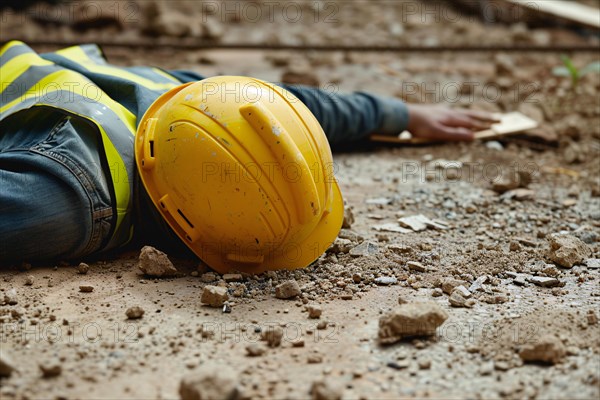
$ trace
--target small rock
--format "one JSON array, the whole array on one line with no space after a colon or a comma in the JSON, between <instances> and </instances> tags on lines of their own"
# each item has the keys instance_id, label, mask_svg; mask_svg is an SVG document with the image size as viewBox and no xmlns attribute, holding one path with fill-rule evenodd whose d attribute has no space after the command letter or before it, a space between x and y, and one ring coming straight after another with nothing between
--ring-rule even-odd
<instances>
[{"instance_id":1,"label":"small rock","mask_svg":"<svg viewBox=\"0 0 600 400\"><path fill-rule=\"evenodd\" d=\"M5 354L0 354L0 378L4 377L5 378L10 377L13 371L15 371L14 363L12 361L10 357Z\"/></svg>"},{"instance_id":2,"label":"small rock","mask_svg":"<svg viewBox=\"0 0 600 400\"><path fill-rule=\"evenodd\" d=\"M310 391L311 396L313 400L342 400L343 388L335 383L330 379L313 382Z\"/></svg>"},{"instance_id":3,"label":"small rock","mask_svg":"<svg viewBox=\"0 0 600 400\"><path fill-rule=\"evenodd\" d=\"M217 276L214 272L209 272L205 273L200 276L200 280L205 283L210 283L216 281L218 277Z\"/></svg>"},{"instance_id":4,"label":"small rock","mask_svg":"<svg viewBox=\"0 0 600 400\"><path fill-rule=\"evenodd\" d=\"M485 144L486 148L497 151L501 151L505 149L504 148L502 144L500 142L496 141L489 141Z\"/></svg>"},{"instance_id":5,"label":"small rock","mask_svg":"<svg viewBox=\"0 0 600 400\"><path fill-rule=\"evenodd\" d=\"M351 240L340 238L336 238L333 243L331 247L327 250L330 252L335 254L346 253L347 253L352 249L353 245Z\"/></svg>"},{"instance_id":6,"label":"small rock","mask_svg":"<svg viewBox=\"0 0 600 400\"><path fill-rule=\"evenodd\" d=\"M589 310L587 314L587 321L588 325L593 326L597 324L598 324L598 318L594 311L593 310Z\"/></svg>"},{"instance_id":7,"label":"small rock","mask_svg":"<svg viewBox=\"0 0 600 400\"><path fill-rule=\"evenodd\" d=\"M242 281L243 278L241 274L225 274L224 273L223 278L226 282L237 282Z\"/></svg>"},{"instance_id":8,"label":"small rock","mask_svg":"<svg viewBox=\"0 0 600 400\"><path fill-rule=\"evenodd\" d=\"M586 260L585 261L587 268L594 269L600 269L600 259L593 258L589 258Z\"/></svg>"},{"instance_id":9,"label":"small rock","mask_svg":"<svg viewBox=\"0 0 600 400\"><path fill-rule=\"evenodd\" d=\"M82 274L83 275L87 274L90 268L88 264L82 262L77 266L76 270L78 274Z\"/></svg>"},{"instance_id":10,"label":"small rock","mask_svg":"<svg viewBox=\"0 0 600 400\"><path fill-rule=\"evenodd\" d=\"M317 364L322 363L323 359L323 357L321 354L317 353L310 353L307 358L307 362L310 364Z\"/></svg>"},{"instance_id":11,"label":"small rock","mask_svg":"<svg viewBox=\"0 0 600 400\"><path fill-rule=\"evenodd\" d=\"M128 319L141 319L145 312L142 308L138 306L134 306L127 309L125 313Z\"/></svg>"},{"instance_id":12,"label":"small rock","mask_svg":"<svg viewBox=\"0 0 600 400\"><path fill-rule=\"evenodd\" d=\"M564 358L566 351L562 342L555 335L544 335L535 343L524 345L518 354L524 362L538 362L554 364L558 363Z\"/></svg>"},{"instance_id":13,"label":"small rock","mask_svg":"<svg viewBox=\"0 0 600 400\"><path fill-rule=\"evenodd\" d=\"M545 287L554 287L559 286L560 282L558 279L551 277L547 277L535 276L530 278L529 277L528 281L538 286Z\"/></svg>"},{"instance_id":14,"label":"small rock","mask_svg":"<svg viewBox=\"0 0 600 400\"><path fill-rule=\"evenodd\" d=\"M328 325L328 321L324 320L320 321L319 321L316 326L316 329L321 330L322 330L326 329Z\"/></svg>"},{"instance_id":15,"label":"small rock","mask_svg":"<svg viewBox=\"0 0 600 400\"><path fill-rule=\"evenodd\" d=\"M476 279L467 290L471 293L474 293L478 291L483 289L483 284L487 282L490 278L486 275L483 275Z\"/></svg>"},{"instance_id":16,"label":"small rock","mask_svg":"<svg viewBox=\"0 0 600 400\"><path fill-rule=\"evenodd\" d=\"M269 347L276 347L280 346L283 336L283 329L278 326L270 326L262 332L261 337L262 340L267 342Z\"/></svg>"},{"instance_id":17,"label":"small rock","mask_svg":"<svg viewBox=\"0 0 600 400\"><path fill-rule=\"evenodd\" d=\"M379 321L379 338L382 343L393 343L406 337L419 336L427 336L434 335L436 330L448 317L447 313L435 303L431 302L422 302L401 305L391 312L381 317Z\"/></svg>"},{"instance_id":18,"label":"small rock","mask_svg":"<svg viewBox=\"0 0 600 400\"><path fill-rule=\"evenodd\" d=\"M266 348L262 345L258 343L252 343L248 345L247 344L246 349L247 355L251 357L257 357L261 356L266 352Z\"/></svg>"},{"instance_id":19,"label":"small rock","mask_svg":"<svg viewBox=\"0 0 600 400\"><path fill-rule=\"evenodd\" d=\"M579 239L571 235L551 235L549 239L550 245L550 249L548 255L550 259L558 265L566 268L570 268L574 265L582 262L591 255L591 250L588 245L587 245Z\"/></svg>"},{"instance_id":20,"label":"small rock","mask_svg":"<svg viewBox=\"0 0 600 400\"><path fill-rule=\"evenodd\" d=\"M378 277L374 279L374 282L379 285L392 285L397 283L398 281L399 280L395 277Z\"/></svg>"},{"instance_id":21,"label":"small rock","mask_svg":"<svg viewBox=\"0 0 600 400\"><path fill-rule=\"evenodd\" d=\"M354 257L365 256L373 255L378 253L378 244L368 241L364 241L364 242L352 248L349 252L350 255Z\"/></svg>"},{"instance_id":22,"label":"small rock","mask_svg":"<svg viewBox=\"0 0 600 400\"><path fill-rule=\"evenodd\" d=\"M295 347L300 348L298 347L303 347L305 346L305 342L303 338L296 338L290 341L292 346Z\"/></svg>"},{"instance_id":23,"label":"small rock","mask_svg":"<svg viewBox=\"0 0 600 400\"><path fill-rule=\"evenodd\" d=\"M300 295L301 291L299 286L296 280L288 280L276 286L275 291L275 297L281 299L288 299L293 298Z\"/></svg>"},{"instance_id":24,"label":"small rock","mask_svg":"<svg viewBox=\"0 0 600 400\"><path fill-rule=\"evenodd\" d=\"M95 288L91 285L80 285L79 287L79 291L81 292L88 293L93 291L94 289Z\"/></svg>"},{"instance_id":25,"label":"small rock","mask_svg":"<svg viewBox=\"0 0 600 400\"><path fill-rule=\"evenodd\" d=\"M314 319L319 319L322 313L322 308L318 305L308 305L307 308L309 318Z\"/></svg>"},{"instance_id":26,"label":"small rock","mask_svg":"<svg viewBox=\"0 0 600 400\"><path fill-rule=\"evenodd\" d=\"M415 261L410 261L406 263L410 271L411 270L421 272L425 272L428 270L427 269L424 265L419 262Z\"/></svg>"},{"instance_id":27,"label":"small rock","mask_svg":"<svg viewBox=\"0 0 600 400\"><path fill-rule=\"evenodd\" d=\"M201 296L201 302L208 305L212 307L222 307L225 301L229 300L228 299L227 289L223 287L217 286L209 285L205 286Z\"/></svg>"},{"instance_id":28,"label":"small rock","mask_svg":"<svg viewBox=\"0 0 600 400\"><path fill-rule=\"evenodd\" d=\"M466 306L467 299L461 295L461 293L457 291L453 291L448 300L450 305L454 307L466 307L467 305Z\"/></svg>"},{"instance_id":29,"label":"small rock","mask_svg":"<svg viewBox=\"0 0 600 400\"><path fill-rule=\"evenodd\" d=\"M442 289L440 288L434 288L432 292L432 297L440 297L444 294Z\"/></svg>"},{"instance_id":30,"label":"small rock","mask_svg":"<svg viewBox=\"0 0 600 400\"><path fill-rule=\"evenodd\" d=\"M467 299L471 297L472 294L471 293L465 286L462 285L456 286L452 292L457 292L463 297Z\"/></svg>"},{"instance_id":31,"label":"small rock","mask_svg":"<svg viewBox=\"0 0 600 400\"><path fill-rule=\"evenodd\" d=\"M344 207L344 217L343 219L342 228L347 229L351 229L352 225L353 224L355 220L352 209L352 208L348 206Z\"/></svg>"},{"instance_id":32,"label":"small rock","mask_svg":"<svg viewBox=\"0 0 600 400\"><path fill-rule=\"evenodd\" d=\"M450 278L445 278L442 282L441 289L442 287L443 292L449 295L451 294L454 289L458 286L463 285L467 285L467 282L453 278L449 277Z\"/></svg>"},{"instance_id":33,"label":"small rock","mask_svg":"<svg viewBox=\"0 0 600 400\"><path fill-rule=\"evenodd\" d=\"M32 286L34 282L34 277L32 275L28 275L25 279L24 285L25 284L27 286Z\"/></svg>"},{"instance_id":34,"label":"small rock","mask_svg":"<svg viewBox=\"0 0 600 400\"><path fill-rule=\"evenodd\" d=\"M432 364L431 360L427 358L423 358L418 360L418 365L419 369L426 370L430 369Z\"/></svg>"},{"instance_id":35,"label":"small rock","mask_svg":"<svg viewBox=\"0 0 600 400\"><path fill-rule=\"evenodd\" d=\"M531 200L535 198L536 191L535 193L535 191L531 189L522 188L518 188L516 189L510 190L506 192L502 195L503 198L512 199L514 199L520 201Z\"/></svg>"},{"instance_id":36,"label":"small rock","mask_svg":"<svg viewBox=\"0 0 600 400\"><path fill-rule=\"evenodd\" d=\"M141 249L138 267L146 275L154 277L167 277L176 275L178 271L176 269L168 258L166 254L150 246L145 246Z\"/></svg>"},{"instance_id":37,"label":"small rock","mask_svg":"<svg viewBox=\"0 0 600 400\"><path fill-rule=\"evenodd\" d=\"M179 387L179 393L181 400L227 399L228 400L238 400L242 397L238 385L239 378L235 372L225 365L219 365L210 362L197 369L194 373L187 376L182 379Z\"/></svg>"},{"instance_id":38,"label":"small rock","mask_svg":"<svg viewBox=\"0 0 600 400\"><path fill-rule=\"evenodd\" d=\"M53 361L48 361L42 364L38 364L44 378L48 378L55 377L61 375L62 371L62 367L58 360L51 360Z\"/></svg>"},{"instance_id":39,"label":"small rock","mask_svg":"<svg viewBox=\"0 0 600 400\"><path fill-rule=\"evenodd\" d=\"M17 291L13 288L9 290L4 294L4 303L10 305L14 305L18 304Z\"/></svg>"},{"instance_id":40,"label":"small rock","mask_svg":"<svg viewBox=\"0 0 600 400\"><path fill-rule=\"evenodd\" d=\"M521 244L517 241L514 240L510 242L509 246L509 250L513 252L519 251L522 249Z\"/></svg>"}]
</instances>

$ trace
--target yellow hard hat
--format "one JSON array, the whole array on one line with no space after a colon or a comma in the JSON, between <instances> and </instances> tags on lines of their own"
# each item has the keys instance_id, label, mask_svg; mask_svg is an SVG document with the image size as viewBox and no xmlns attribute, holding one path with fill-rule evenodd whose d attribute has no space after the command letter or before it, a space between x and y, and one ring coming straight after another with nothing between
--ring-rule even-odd
<instances>
[{"instance_id":1,"label":"yellow hard hat","mask_svg":"<svg viewBox=\"0 0 600 400\"><path fill-rule=\"evenodd\" d=\"M147 111L140 122L135 142L136 163L144 186L162 216L181 239L195 254L212 268L222 273L232 270L255 273L267 270L304 268L315 260L328 248L339 232L343 218L343 201L339 187L333 175L334 166L328 141L317 120L303 103L288 91L258 79L233 76L220 76L182 85L160 96Z\"/></svg>"}]
</instances>

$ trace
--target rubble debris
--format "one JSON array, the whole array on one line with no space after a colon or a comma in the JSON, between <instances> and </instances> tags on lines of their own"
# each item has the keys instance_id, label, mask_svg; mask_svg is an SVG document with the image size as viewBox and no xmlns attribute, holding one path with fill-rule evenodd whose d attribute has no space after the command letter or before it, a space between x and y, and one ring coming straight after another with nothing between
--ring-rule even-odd
<instances>
[{"instance_id":1,"label":"rubble debris","mask_svg":"<svg viewBox=\"0 0 600 400\"><path fill-rule=\"evenodd\" d=\"M181 400L227 399L228 400L240 400L242 397L238 384L239 380L236 373L229 366L210 363L200 367L193 373L182 378L179 388L179 393Z\"/></svg>"},{"instance_id":2,"label":"rubble debris","mask_svg":"<svg viewBox=\"0 0 600 400\"><path fill-rule=\"evenodd\" d=\"M128 308L125 313L128 319L141 319L145 312L144 309L138 306L134 306L129 308Z\"/></svg>"},{"instance_id":3,"label":"rubble debris","mask_svg":"<svg viewBox=\"0 0 600 400\"><path fill-rule=\"evenodd\" d=\"M168 277L176 275L178 271L173 265L166 254L150 246L144 246L141 250L139 257L139 262L138 267L144 274L153 277Z\"/></svg>"},{"instance_id":4,"label":"rubble debris","mask_svg":"<svg viewBox=\"0 0 600 400\"><path fill-rule=\"evenodd\" d=\"M426 267L422 264L420 262L414 261L408 261L407 264L408 268L412 271L425 272L427 271L427 267Z\"/></svg>"},{"instance_id":5,"label":"rubble debris","mask_svg":"<svg viewBox=\"0 0 600 400\"><path fill-rule=\"evenodd\" d=\"M238 282L243 280L243 278L241 274L235 273L228 273L230 274L225 274L222 276L226 283L227 282Z\"/></svg>"},{"instance_id":6,"label":"rubble debris","mask_svg":"<svg viewBox=\"0 0 600 400\"><path fill-rule=\"evenodd\" d=\"M44 378L50 378L58 376L62 374L62 368L61 363L57 360L52 360L44 361L38 365L41 371Z\"/></svg>"},{"instance_id":7,"label":"rubble debris","mask_svg":"<svg viewBox=\"0 0 600 400\"><path fill-rule=\"evenodd\" d=\"M519 355L524 362L539 362L553 364L559 363L566 355L566 351L564 346L560 339L554 335L544 335L538 339L533 343L529 343L524 345L519 352Z\"/></svg>"},{"instance_id":8,"label":"rubble debris","mask_svg":"<svg viewBox=\"0 0 600 400\"><path fill-rule=\"evenodd\" d=\"M280 346L283 337L283 333L284 333L282 328L278 326L269 326L261 333L261 340L266 341L269 347L276 347Z\"/></svg>"},{"instance_id":9,"label":"rubble debris","mask_svg":"<svg viewBox=\"0 0 600 400\"><path fill-rule=\"evenodd\" d=\"M201 297L201 302L210 306L218 308L223 306L224 302L228 300L228 296L227 289L224 287L208 285L204 287Z\"/></svg>"},{"instance_id":10,"label":"rubble debris","mask_svg":"<svg viewBox=\"0 0 600 400\"><path fill-rule=\"evenodd\" d=\"M455 289L451 294L448 300L450 305L454 307L463 307L472 308L475 304L475 300L464 297L461 291Z\"/></svg>"},{"instance_id":11,"label":"rubble debris","mask_svg":"<svg viewBox=\"0 0 600 400\"><path fill-rule=\"evenodd\" d=\"M407 337L420 336L427 336L434 335L436 330L448 317L447 313L435 303L431 302L421 302L400 305L390 312L381 317L379 321L379 332L378 334L380 342L386 344L393 343Z\"/></svg>"},{"instance_id":12,"label":"rubble debris","mask_svg":"<svg viewBox=\"0 0 600 400\"><path fill-rule=\"evenodd\" d=\"M386 223L385 224L373 225L372 228L373 229L380 232L405 233L409 233L413 232L412 230L401 227L398 223Z\"/></svg>"},{"instance_id":13,"label":"rubble debris","mask_svg":"<svg viewBox=\"0 0 600 400\"><path fill-rule=\"evenodd\" d=\"M296 280L289 280L280 284L275 287L275 297L281 299L288 299L296 297L300 295L301 291L299 286Z\"/></svg>"},{"instance_id":14,"label":"rubble debris","mask_svg":"<svg viewBox=\"0 0 600 400\"><path fill-rule=\"evenodd\" d=\"M90 268L88 264L81 262L76 268L77 273L83 275L87 274Z\"/></svg>"},{"instance_id":15,"label":"rubble debris","mask_svg":"<svg viewBox=\"0 0 600 400\"><path fill-rule=\"evenodd\" d=\"M330 379L326 379L313 382L310 391L311 396L312 400L341 400L343 393L343 388L335 383Z\"/></svg>"},{"instance_id":16,"label":"rubble debris","mask_svg":"<svg viewBox=\"0 0 600 400\"><path fill-rule=\"evenodd\" d=\"M34 282L34 278L33 275L29 275L25 278L24 285L27 286L32 286Z\"/></svg>"},{"instance_id":17,"label":"rubble debris","mask_svg":"<svg viewBox=\"0 0 600 400\"><path fill-rule=\"evenodd\" d=\"M416 232L424 231L429 228L436 229L444 230L448 228L447 224L445 222L437 220L431 220L423 215L421 214L399 218L398 221L401 226L408 228Z\"/></svg>"},{"instance_id":18,"label":"rubble debris","mask_svg":"<svg viewBox=\"0 0 600 400\"><path fill-rule=\"evenodd\" d=\"M454 289L458 286L463 285L467 285L467 282L450 277L446 277L448 278L443 279L441 286L443 292L449 295L451 294Z\"/></svg>"},{"instance_id":19,"label":"rubble debris","mask_svg":"<svg viewBox=\"0 0 600 400\"><path fill-rule=\"evenodd\" d=\"M252 343L248 345L247 345L245 349L248 356L253 357L257 357L261 356L265 353L267 349L262 345L258 343Z\"/></svg>"},{"instance_id":20,"label":"rubble debris","mask_svg":"<svg viewBox=\"0 0 600 400\"><path fill-rule=\"evenodd\" d=\"M365 241L358 245L352 248L349 252L350 255L354 257L367 256L377 254L379 250L377 244L369 241Z\"/></svg>"},{"instance_id":21,"label":"rubble debris","mask_svg":"<svg viewBox=\"0 0 600 400\"><path fill-rule=\"evenodd\" d=\"M80 292L89 293L93 291L94 289L95 288L91 285L87 285L87 284L85 285L81 285L79 286L79 290Z\"/></svg>"},{"instance_id":22,"label":"rubble debris","mask_svg":"<svg viewBox=\"0 0 600 400\"><path fill-rule=\"evenodd\" d=\"M344 215L343 219L342 228L347 229L351 229L352 225L353 224L355 220L353 212L351 207L345 205L344 210Z\"/></svg>"},{"instance_id":23,"label":"rubble debris","mask_svg":"<svg viewBox=\"0 0 600 400\"><path fill-rule=\"evenodd\" d=\"M18 298L16 290L13 288L5 292L4 297L4 303L8 305L14 305L18 304Z\"/></svg>"},{"instance_id":24,"label":"rubble debris","mask_svg":"<svg viewBox=\"0 0 600 400\"><path fill-rule=\"evenodd\" d=\"M560 281L557 279L553 277L552 277L533 276L528 279L529 282L542 287L555 287L560 285Z\"/></svg>"},{"instance_id":25,"label":"rubble debris","mask_svg":"<svg viewBox=\"0 0 600 400\"><path fill-rule=\"evenodd\" d=\"M384 276L382 277L378 277L374 279L374 282L379 285L392 285L397 283L398 281L399 280L395 277L391 276Z\"/></svg>"},{"instance_id":26,"label":"rubble debris","mask_svg":"<svg viewBox=\"0 0 600 400\"><path fill-rule=\"evenodd\" d=\"M319 319L322 314L322 310L321 306L312 304L313 305L309 305L305 308L307 309L309 318L314 319Z\"/></svg>"},{"instance_id":27,"label":"rubble debris","mask_svg":"<svg viewBox=\"0 0 600 400\"><path fill-rule=\"evenodd\" d=\"M571 268L576 264L580 264L587 258L591 256L591 249L586 244L576 237L568 234L556 234L550 236L549 240L550 246L548 257L558 265L567 268Z\"/></svg>"},{"instance_id":28,"label":"rubble debris","mask_svg":"<svg viewBox=\"0 0 600 400\"><path fill-rule=\"evenodd\" d=\"M0 378L6 378L11 376L12 372L14 372L16 369L12 360L6 353L0 353Z\"/></svg>"}]
</instances>

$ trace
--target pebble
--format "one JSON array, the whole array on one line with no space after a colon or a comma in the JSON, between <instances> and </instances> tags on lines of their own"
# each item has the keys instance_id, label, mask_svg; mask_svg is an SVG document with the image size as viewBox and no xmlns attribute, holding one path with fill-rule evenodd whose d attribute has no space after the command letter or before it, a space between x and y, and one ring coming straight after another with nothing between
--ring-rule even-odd
<instances>
[{"instance_id":1,"label":"pebble","mask_svg":"<svg viewBox=\"0 0 600 400\"><path fill-rule=\"evenodd\" d=\"M220 399L234 400L238 400L242 398L241 392L238 386L239 379L236 373L229 367L225 365L219 365L209 361L208 363L200 367L193 373L182 378L179 388L180 400L187 400Z\"/></svg>"},{"instance_id":2,"label":"pebble","mask_svg":"<svg viewBox=\"0 0 600 400\"><path fill-rule=\"evenodd\" d=\"M551 277L547 277L535 276L528 279L529 282L542 287L554 287L559 286L560 282L558 279Z\"/></svg>"},{"instance_id":3,"label":"pebble","mask_svg":"<svg viewBox=\"0 0 600 400\"><path fill-rule=\"evenodd\" d=\"M548 257L558 265L567 268L571 268L576 264L580 264L591 255L591 249L586 244L576 237L567 234L550 235L549 241L550 247Z\"/></svg>"},{"instance_id":4,"label":"pebble","mask_svg":"<svg viewBox=\"0 0 600 400\"><path fill-rule=\"evenodd\" d=\"M379 285L392 285L397 283L398 281L399 280L395 277L389 277L385 276L383 277L378 277L374 279L374 282Z\"/></svg>"},{"instance_id":5,"label":"pebble","mask_svg":"<svg viewBox=\"0 0 600 400\"><path fill-rule=\"evenodd\" d=\"M321 354L314 352L316 353L312 353L307 356L307 362L310 364L317 364L322 363L323 359L323 357Z\"/></svg>"},{"instance_id":6,"label":"pebble","mask_svg":"<svg viewBox=\"0 0 600 400\"><path fill-rule=\"evenodd\" d=\"M233 274L225 274L223 275L223 279L227 282L237 282L242 281L243 278L241 274L235 274L231 273Z\"/></svg>"},{"instance_id":7,"label":"pebble","mask_svg":"<svg viewBox=\"0 0 600 400\"><path fill-rule=\"evenodd\" d=\"M315 329L322 330L326 329L328 325L328 321L324 320L322 320L318 322Z\"/></svg>"},{"instance_id":8,"label":"pebble","mask_svg":"<svg viewBox=\"0 0 600 400\"><path fill-rule=\"evenodd\" d=\"M229 300L228 299L227 289L223 287L217 286L209 285L205 286L201 296L201 302L208 305L212 307L222 307L225 301Z\"/></svg>"},{"instance_id":9,"label":"pebble","mask_svg":"<svg viewBox=\"0 0 600 400\"><path fill-rule=\"evenodd\" d=\"M322 310L321 306L317 305L308 305L306 309L307 309L309 318L314 319L319 319L322 314Z\"/></svg>"},{"instance_id":10,"label":"pebble","mask_svg":"<svg viewBox=\"0 0 600 400\"><path fill-rule=\"evenodd\" d=\"M134 306L127 309L125 313L128 319L141 319L145 312L142 308L138 306Z\"/></svg>"},{"instance_id":11,"label":"pebble","mask_svg":"<svg viewBox=\"0 0 600 400\"><path fill-rule=\"evenodd\" d=\"M87 274L90 268L88 264L81 262L76 268L77 273L80 274L84 275Z\"/></svg>"},{"instance_id":12,"label":"pebble","mask_svg":"<svg viewBox=\"0 0 600 400\"><path fill-rule=\"evenodd\" d=\"M444 294L442 289L440 288L434 288L432 292L432 297L440 297Z\"/></svg>"},{"instance_id":13,"label":"pebble","mask_svg":"<svg viewBox=\"0 0 600 400\"><path fill-rule=\"evenodd\" d=\"M79 291L81 292L88 293L93 291L94 289L95 288L91 285L80 285L79 287Z\"/></svg>"},{"instance_id":14,"label":"pebble","mask_svg":"<svg viewBox=\"0 0 600 400\"><path fill-rule=\"evenodd\" d=\"M349 254L354 257L366 256L373 255L377 254L379 250L377 244L369 241L365 241L349 250Z\"/></svg>"},{"instance_id":15,"label":"pebble","mask_svg":"<svg viewBox=\"0 0 600 400\"><path fill-rule=\"evenodd\" d=\"M486 146L486 148L497 151L501 151L505 149L504 148L502 144L500 142L496 141L488 141L485 146Z\"/></svg>"},{"instance_id":16,"label":"pebble","mask_svg":"<svg viewBox=\"0 0 600 400\"><path fill-rule=\"evenodd\" d=\"M283 336L283 329L278 326L269 326L262 332L261 337L262 341L266 341L269 347L276 347L280 346Z\"/></svg>"},{"instance_id":17,"label":"pebble","mask_svg":"<svg viewBox=\"0 0 600 400\"><path fill-rule=\"evenodd\" d=\"M296 280L288 280L276 286L275 291L275 297L281 299L288 299L296 297L300 295L301 291L299 286Z\"/></svg>"},{"instance_id":18,"label":"pebble","mask_svg":"<svg viewBox=\"0 0 600 400\"><path fill-rule=\"evenodd\" d=\"M457 286L457 288L456 286L452 292L458 292L462 297L467 298L467 299L471 297L472 294L471 293L465 286L461 285Z\"/></svg>"},{"instance_id":19,"label":"pebble","mask_svg":"<svg viewBox=\"0 0 600 400\"><path fill-rule=\"evenodd\" d=\"M460 291L453 291L448 300L450 305L454 307L464 307L471 308L475 305L476 301L472 299L468 299L463 296Z\"/></svg>"},{"instance_id":20,"label":"pebble","mask_svg":"<svg viewBox=\"0 0 600 400\"><path fill-rule=\"evenodd\" d=\"M210 283L216 281L218 277L214 272L208 272L206 273L205 273L200 276L200 280L205 283Z\"/></svg>"},{"instance_id":21,"label":"pebble","mask_svg":"<svg viewBox=\"0 0 600 400\"><path fill-rule=\"evenodd\" d=\"M258 343L252 343L248 345L247 345L245 349L248 356L253 357L257 357L261 356L266 352L266 348L262 345Z\"/></svg>"},{"instance_id":22,"label":"pebble","mask_svg":"<svg viewBox=\"0 0 600 400\"><path fill-rule=\"evenodd\" d=\"M344 215L343 219L342 228L347 229L351 229L352 225L355 221L354 215L351 207L347 206L345 207L344 208Z\"/></svg>"},{"instance_id":23,"label":"pebble","mask_svg":"<svg viewBox=\"0 0 600 400\"><path fill-rule=\"evenodd\" d=\"M152 277L167 277L176 275L178 271L173 265L166 254L150 246L144 246L141 250L139 258L138 268L145 274Z\"/></svg>"},{"instance_id":24,"label":"pebble","mask_svg":"<svg viewBox=\"0 0 600 400\"><path fill-rule=\"evenodd\" d=\"M409 270L421 272L425 272L428 270L427 269L424 265L419 262L415 261L408 261L407 264Z\"/></svg>"},{"instance_id":25,"label":"pebble","mask_svg":"<svg viewBox=\"0 0 600 400\"><path fill-rule=\"evenodd\" d=\"M553 335L544 335L533 343L529 343L524 345L519 352L519 355L524 362L540 362L552 364L555 364L561 361L566 355L566 350L560 339Z\"/></svg>"},{"instance_id":26,"label":"pebble","mask_svg":"<svg viewBox=\"0 0 600 400\"><path fill-rule=\"evenodd\" d=\"M44 378L48 378L55 377L61 375L62 371L62 367L58 360L51 360L53 361L48 361L42 364L38 364Z\"/></svg>"},{"instance_id":27,"label":"pebble","mask_svg":"<svg viewBox=\"0 0 600 400\"><path fill-rule=\"evenodd\" d=\"M13 288L9 290L4 294L4 303L10 305L14 305L18 304L18 299L16 290Z\"/></svg>"},{"instance_id":28,"label":"pebble","mask_svg":"<svg viewBox=\"0 0 600 400\"><path fill-rule=\"evenodd\" d=\"M444 293L450 295L454 289L458 286L463 285L467 285L467 282L453 278L450 277L448 278L443 279L441 287Z\"/></svg>"},{"instance_id":29,"label":"pebble","mask_svg":"<svg viewBox=\"0 0 600 400\"><path fill-rule=\"evenodd\" d=\"M382 316L379 321L379 329L378 334L380 342L388 344L398 341L406 337L423 336L430 336L435 334L437 328L448 318L448 314L439 306L433 302L421 302L400 305L390 312Z\"/></svg>"},{"instance_id":30,"label":"pebble","mask_svg":"<svg viewBox=\"0 0 600 400\"><path fill-rule=\"evenodd\" d=\"M343 388L329 379L325 380L321 380L313 382L311 386L310 392L312 400L341 400L343 393Z\"/></svg>"},{"instance_id":31,"label":"pebble","mask_svg":"<svg viewBox=\"0 0 600 400\"><path fill-rule=\"evenodd\" d=\"M34 282L34 277L32 275L28 275L25 279L24 285L25 284L27 286L32 286Z\"/></svg>"}]
</instances>

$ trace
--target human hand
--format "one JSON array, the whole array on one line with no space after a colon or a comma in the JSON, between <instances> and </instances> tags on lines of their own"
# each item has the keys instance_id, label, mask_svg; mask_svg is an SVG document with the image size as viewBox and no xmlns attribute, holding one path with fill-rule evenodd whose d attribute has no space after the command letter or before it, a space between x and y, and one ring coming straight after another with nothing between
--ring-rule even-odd
<instances>
[{"instance_id":1,"label":"human hand","mask_svg":"<svg viewBox=\"0 0 600 400\"><path fill-rule=\"evenodd\" d=\"M466 141L473 140L475 132L490 128L492 124L499 121L488 112L463 109L453 109L445 106L412 104L407 104L409 115L408 131L415 137L447 141Z\"/></svg>"}]
</instances>

